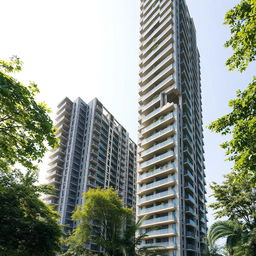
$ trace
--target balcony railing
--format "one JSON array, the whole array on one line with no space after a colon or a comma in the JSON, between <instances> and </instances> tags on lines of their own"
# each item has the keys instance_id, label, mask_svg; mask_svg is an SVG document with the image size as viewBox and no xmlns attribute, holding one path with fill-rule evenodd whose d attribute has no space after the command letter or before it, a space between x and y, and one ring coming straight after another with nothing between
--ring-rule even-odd
<instances>
[{"instance_id":1,"label":"balcony railing","mask_svg":"<svg viewBox=\"0 0 256 256\"><path fill-rule=\"evenodd\" d=\"M175 195L175 193L176 193L174 189L169 189L169 190L154 194L149 196L145 196L140 199L139 202L139 203L143 203L149 201L161 198L167 196L171 195Z\"/></svg>"},{"instance_id":2,"label":"balcony railing","mask_svg":"<svg viewBox=\"0 0 256 256\"><path fill-rule=\"evenodd\" d=\"M142 191L158 186L162 185L166 183L174 182L176 179L176 177L174 176L172 176L161 180L155 181L151 183L146 185L142 185L140 188L140 191Z\"/></svg>"},{"instance_id":3,"label":"balcony railing","mask_svg":"<svg viewBox=\"0 0 256 256\"><path fill-rule=\"evenodd\" d=\"M159 149L165 146L173 144L176 141L172 138L168 139L151 147L147 150L143 151L141 155L142 157L150 153L154 152Z\"/></svg>"},{"instance_id":4,"label":"balcony railing","mask_svg":"<svg viewBox=\"0 0 256 256\"><path fill-rule=\"evenodd\" d=\"M156 206L153 206L148 208L144 208L139 210L139 214L146 214L152 212L159 211L165 209L172 208L176 207L176 205L175 201L170 203L165 204L161 204Z\"/></svg>"},{"instance_id":5,"label":"balcony railing","mask_svg":"<svg viewBox=\"0 0 256 256\"><path fill-rule=\"evenodd\" d=\"M142 222L142 226L146 225L151 224L162 222L172 221L176 221L174 220L176 219L174 215L170 215L166 216L157 218L149 219Z\"/></svg>"},{"instance_id":6,"label":"balcony railing","mask_svg":"<svg viewBox=\"0 0 256 256\"><path fill-rule=\"evenodd\" d=\"M168 164L167 164L159 168L155 169L152 170L142 174L139 179L142 180L148 177L153 176L157 174L159 174L163 172L171 169L175 169L176 167L174 163L170 163Z\"/></svg>"},{"instance_id":7,"label":"balcony railing","mask_svg":"<svg viewBox=\"0 0 256 256\"><path fill-rule=\"evenodd\" d=\"M165 153L158 156L154 157L151 159L142 163L141 166L141 168L143 168L152 164L153 163L159 162L160 161L164 159L175 155L175 152L172 150L170 150Z\"/></svg>"},{"instance_id":8,"label":"balcony railing","mask_svg":"<svg viewBox=\"0 0 256 256\"><path fill-rule=\"evenodd\" d=\"M172 131L174 131L174 126L172 125L170 126L169 126L152 135L147 138L142 140L142 144L145 144L159 137Z\"/></svg>"}]
</instances>

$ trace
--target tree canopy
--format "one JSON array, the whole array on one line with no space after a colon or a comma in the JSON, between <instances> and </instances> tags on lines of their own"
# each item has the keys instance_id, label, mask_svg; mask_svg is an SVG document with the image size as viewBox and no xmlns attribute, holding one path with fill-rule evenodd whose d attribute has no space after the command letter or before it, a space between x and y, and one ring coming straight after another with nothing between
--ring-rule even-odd
<instances>
[{"instance_id":1,"label":"tree canopy","mask_svg":"<svg viewBox=\"0 0 256 256\"><path fill-rule=\"evenodd\" d=\"M237 91L237 98L228 102L231 109L230 113L221 117L216 121L211 123L209 127L212 131L225 135L229 135L229 140L225 141L221 146L225 149L228 160L233 162L234 166L229 174L225 176L225 181L221 184L213 183L211 186L216 201L210 205L215 211L215 215L217 219L225 217L227 221L219 221L213 224L209 231L209 240L212 246L218 238L226 238L226 247L229 255L240 256L249 256L256 255L256 186L255 188L256 180L256 76L244 91ZM224 46L233 48L233 55L227 60L226 64L230 70L238 69L241 73L246 70L249 63L256 60L256 0L241 0L235 7L226 13L225 20L225 24L230 26L231 37Z\"/></svg>"},{"instance_id":2,"label":"tree canopy","mask_svg":"<svg viewBox=\"0 0 256 256\"><path fill-rule=\"evenodd\" d=\"M75 245L82 245L87 242L94 242L105 251L106 255L113 256L120 255L121 247L121 236L123 228L132 220L132 212L130 208L123 207L122 202L116 192L111 189L103 190L105 189L98 189L94 190L92 189L85 193L85 204L77 209L73 215L73 220L78 222L77 228L74 231L73 235L69 237L68 244L71 248Z\"/></svg>"},{"instance_id":3,"label":"tree canopy","mask_svg":"<svg viewBox=\"0 0 256 256\"><path fill-rule=\"evenodd\" d=\"M43 192L48 194L52 192L50 188L46 186L38 186L34 184L37 182L37 177L34 172L29 171L25 174L18 170L13 170L10 172L0 172L0 254L2 256L55 256L60 248L60 239L62 235L61 227L58 223L58 214L44 204L45 203L39 199Z\"/></svg>"},{"instance_id":4,"label":"tree canopy","mask_svg":"<svg viewBox=\"0 0 256 256\"><path fill-rule=\"evenodd\" d=\"M241 0L239 4L226 13L225 19L225 23L230 27L231 37L225 44L226 47L231 47L234 52L232 56L228 59L226 63L230 70L237 69L242 72L246 69L249 63L256 60L256 0Z\"/></svg>"},{"instance_id":5,"label":"tree canopy","mask_svg":"<svg viewBox=\"0 0 256 256\"><path fill-rule=\"evenodd\" d=\"M213 131L226 135L230 134L233 137L228 141L224 142L221 146L225 149L229 160L234 162L234 170L237 174L246 175L252 179L256 182L256 77L253 81L246 90L237 92L237 98L229 102L229 105L232 109L230 113L221 117L215 121L210 124L209 128Z\"/></svg>"},{"instance_id":6,"label":"tree canopy","mask_svg":"<svg viewBox=\"0 0 256 256\"><path fill-rule=\"evenodd\" d=\"M54 148L56 144L55 133L52 122L48 114L49 110L45 103L37 103L35 98L39 91L36 84L32 82L26 86L14 78L14 73L22 70L22 63L18 57L12 57L9 62L0 60L0 169L5 170L18 163L29 169L36 169L36 162L40 161L47 149L47 144Z\"/></svg>"}]
</instances>

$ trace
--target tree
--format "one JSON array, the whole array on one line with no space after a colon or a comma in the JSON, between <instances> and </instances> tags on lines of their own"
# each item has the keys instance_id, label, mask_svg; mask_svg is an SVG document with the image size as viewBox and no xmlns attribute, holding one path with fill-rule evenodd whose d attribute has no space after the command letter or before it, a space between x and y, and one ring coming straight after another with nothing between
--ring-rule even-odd
<instances>
[{"instance_id":1,"label":"tree","mask_svg":"<svg viewBox=\"0 0 256 256\"><path fill-rule=\"evenodd\" d=\"M210 229L208 235L208 239L212 247L216 241L221 238L226 238L226 244L225 248L226 248L230 256L256 256L256 247L255 240L256 242L255 230L252 232L249 231L245 225L235 220L233 221L227 220L229 221L219 221L213 224Z\"/></svg>"},{"instance_id":2,"label":"tree","mask_svg":"<svg viewBox=\"0 0 256 256\"><path fill-rule=\"evenodd\" d=\"M230 101L229 105L233 110L228 114L211 123L209 127L212 131L225 135L229 134L232 135L232 140L224 142L221 146L225 149L228 156L228 160L234 161L234 171L238 174L246 175L256 181L256 78L254 78L253 82L249 85L247 89L242 92L240 91L237 92L237 98Z\"/></svg>"},{"instance_id":3,"label":"tree","mask_svg":"<svg viewBox=\"0 0 256 256\"><path fill-rule=\"evenodd\" d=\"M147 234L149 231L143 233L136 236L135 234L139 232L140 228L143 223L143 221L147 219L147 218L146 214L144 217L140 218L137 222L133 222L132 224L127 227L124 233L121 244L122 244L122 248L123 256L155 256L162 255L160 254L162 253L157 251L161 248L149 247L141 247L140 245L142 241L146 236L147 238Z\"/></svg>"},{"instance_id":4,"label":"tree","mask_svg":"<svg viewBox=\"0 0 256 256\"><path fill-rule=\"evenodd\" d=\"M92 189L85 193L85 203L83 207L78 207L73 216L73 220L78 222L78 224L72 235L68 239L68 245L83 245L87 242L94 242L105 251L105 255L113 256L121 254L121 239L123 230L125 226L130 224L132 220L132 210L122 206L122 202L115 191L112 189L103 190L105 189Z\"/></svg>"},{"instance_id":5,"label":"tree","mask_svg":"<svg viewBox=\"0 0 256 256\"><path fill-rule=\"evenodd\" d=\"M231 33L231 38L226 42L225 46L233 49L234 53L226 62L227 66L229 66L230 70L238 69L241 72L245 70L250 62L255 61L256 57L256 0L241 0L241 2L225 14L225 24L229 25Z\"/></svg>"},{"instance_id":6,"label":"tree","mask_svg":"<svg viewBox=\"0 0 256 256\"><path fill-rule=\"evenodd\" d=\"M211 246L213 246L216 241L221 238L226 238L226 247L230 255L234 255L235 249L240 246L240 245L242 241L243 228L241 224L235 221L218 221L213 224L210 229L208 235L208 240Z\"/></svg>"},{"instance_id":7,"label":"tree","mask_svg":"<svg viewBox=\"0 0 256 256\"><path fill-rule=\"evenodd\" d=\"M140 248L139 246L142 240L147 234L145 233L136 237L135 235L145 218L141 219L134 223L132 209L124 207L122 202L119 198L118 194L111 188L106 190L102 189L92 189L85 193L85 202L84 206L78 208L73 215L73 220L78 222L78 224L72 235L66 239L65 244L68 248L67 252L62 256L72 256L89 255L89 253L84 246L86 242L92 242L103 249L106 256L156 256L161 254L156 252L156 250L145 248Z\"/></svg>"},{"instance_id":8,"label":"tree","mask_svg":"<svg viewBox=\"0 0 256 256\"><path fill-rule=\"evenodd\" d=\"M248 176L244 176L239 179L239 182L236 182L236 174L232 173L226 175L223 184L217 185L219 184L214 183L210 186L213 191L213 195L217 200L209 206L215 210L215 215L217 219L224 217L227 217L231 220L236 220L240 222L245 224L248 229L252 231L256 226L256 213L255 209L256 205L256 196L255 183L249 180Z\"/></svg>"},{"instance_id":9,"label":"tree","mask_svg":"<svg viewBox=\"0 0 256 256\"><path fill-rule=\"evenodd\" d=\"M60 248L60 240L62 232L57 220L58 214L43 203L40 199L41 194L44 193L48 194L51 193L51 189L46 186L36 186L37 177L34 172L29 171L25 174L18 170L13 170L10 172L0 172L0 256L55 256Z\"/></svg>"},{"instance_id":10,"label":"tree","mask_svg":"<svg viewBox=\"0 0 256 256\"><path fill-rule=\"evenodd\" d=\"M12 57L9 62L0 60L0 169L6 170L15 164L18 163L29 169L36 169L35 163L32 161L40 161L47 149L47 144L52 147L56 146L55 134L52 122L48 114L49 110L44 103L37 103L35 98L39 91L35 83L30 83L29 85L25 85L18 81L13 77L14 73L22 70L22 63L18 57Z\"/></svg>"}]
</instances>

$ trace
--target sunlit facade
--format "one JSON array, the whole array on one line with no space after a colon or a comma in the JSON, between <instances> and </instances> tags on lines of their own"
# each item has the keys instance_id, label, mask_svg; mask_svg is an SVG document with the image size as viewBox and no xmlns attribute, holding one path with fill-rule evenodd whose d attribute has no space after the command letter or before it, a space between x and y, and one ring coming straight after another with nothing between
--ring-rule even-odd
<instances>
[{"instance_id":1,"label":"sunlit facade","mask_svg":"<svg viewBox=\"0 0 256 256\"><path fill-rule=\"evenodd\" d=\"M91 188L107 188L112 187L117 191L125 206L131 207L135 209L136 173L136 154L137 149L136 145L129 137L128 133L123 126L118 123L111 113L104 107L100 101L96 98L87 104L82 99L78 98L73 102L69 98L65 98L58 106L56 121L57 133L57 137L59 140L59 147L51 153L50 157L49 168L47 172L48 183L54 185L57 191L56 195L47 196L45 200L49 205L53 205L59 213L61 217L60 223L63 224L66 232L70 231L77 225L72 220L71 216L76 206L84 203L83 193ZM95 243L85 245L93 252L98 252L101 250Z\"/></svg>"},{"instance_id":2,"label":"sunlit facade","mask_svg":"<svg viewBox=\"0 0 256 256\"><path fill-rule=\"evenodd\" d=\"M205 184L202 113L199 52L197 48L195 27L184 0L141 0L140 40L139 125L137 192L137 218L147 216L140 229L140 233L148 232L141 246L156 247L161 251L161 255L170 256L198 256L202 254L206 244L205 239L207 228L205 191Z\"/></svg>"}]
</instances>

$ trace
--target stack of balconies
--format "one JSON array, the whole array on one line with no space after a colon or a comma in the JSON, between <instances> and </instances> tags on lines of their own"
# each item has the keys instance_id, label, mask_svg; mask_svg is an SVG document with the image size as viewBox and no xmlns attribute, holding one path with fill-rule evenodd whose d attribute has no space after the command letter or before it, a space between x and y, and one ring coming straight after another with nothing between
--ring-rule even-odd
<instances>
[{"instance_id":1,"label":"stack of balconies","mask_svg":"<svg viewBox=\"0 0 256 256\"><path fill-rule=\"evenodd\" d=\"M50 205L58 206L59 200L59 194L61 187L63 172L65 160L66 150L69 133L70 120L72 109L72 102L66 97L58 106L57 116L55 120L55 124L57 131L56 137L58 140L59 145L56 149L51 151L50 158L49 167L47 171L47 176L48 184L53 185L57 191L57 194L53 195L49 195L44 198L45 202Z\"/></svg>"},{"instance_id":2,"label":"stack of balconies","mask_svg":"<svg viewBox=\"0 0 256 256\"><path fill-rule=\"evenodd\" d=\"M167 101L162 97L174 87L174 80L173 25L172 16L173 14L172 1L153 1L147 0L141 2L141 27L140 64L139 115L139 144L138 159L139 165L137 181L137 215L139 218L147 215L147 219L143 221L140 231L140 235L148 231L147 236L140 246L145 247L159 247L159 250L163 250L170 255L175 255L176 241L176 219L175 215L176 205L176 131L176 123L177 117L175 104ZM149 229L154 226L154 231Z\"/></svg>"}]
</instances>

